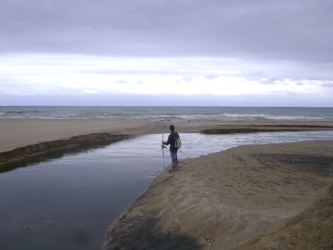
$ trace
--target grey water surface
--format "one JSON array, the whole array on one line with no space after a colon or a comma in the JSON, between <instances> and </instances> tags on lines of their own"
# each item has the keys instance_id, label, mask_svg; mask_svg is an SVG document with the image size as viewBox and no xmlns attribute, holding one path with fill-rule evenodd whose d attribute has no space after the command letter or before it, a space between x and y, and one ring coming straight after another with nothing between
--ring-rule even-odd
<instances>
[{"instance_id":1,"label":"grey water surface","mask_svg":"<svg viewBox=\"0 0 333 250\"><path fill-rule=\"evenodd\" d=\"M161 140L161 134L147 135L110 144L100 144L93 147L85 146L70 150L54 152L11 165L7 172L0 173L0 249L12 250L79 249L101 249L108 228L125 210L128 206L146 190L152 181L171 161L167 150L162 151L160 144ZM179 159L190 157L196 157L242 145L290 142L308 140L325 140L333 138L333 131L312 132L288 132L221 135L208 135L192 133L181 134L182 142L182 148L178 154Z\"/></svg>"},{"instance_id":2,"label":"grey water surface","mask_svg":"<svg viewBox=\"0 0 333 250\"><path fill-rule=\"evenodd\" d=\"M333 121L333 108L328 108L318 107L314 108L298 107L214 107L208 106L204 107L178 106L157 107L151 106L108 106L104 107L100 106L45 106L0 106L0 118L32 118L55 119L107 119L111 120L115 119L146 120L160 121L162 119L166 120L179 121L197 120L206 121L212 120L225 121L279 120L285 120L322 121Z\"/></svg>"}]
</instances>

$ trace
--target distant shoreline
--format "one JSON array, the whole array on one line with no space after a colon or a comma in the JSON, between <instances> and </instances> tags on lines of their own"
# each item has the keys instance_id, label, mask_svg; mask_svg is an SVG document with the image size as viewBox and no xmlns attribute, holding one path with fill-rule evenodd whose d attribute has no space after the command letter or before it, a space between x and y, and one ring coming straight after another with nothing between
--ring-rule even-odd
<instances>
[{"instance_id":1,"label":"distant shoreline","mask_svg":"<svg viewBox=\"0 0 333 250\"><path fill-rule=\"evenodd\" d=\"M212 106L7 106L5 107L0 107L0 118L41 119L84 119L129 120L148 120L152 121L169 120L180 122L195 121L205 121L209 122L218 121L224 122L233 121L288 121L333 121L333 107L234 107Z\"/></svg>"}]
</instances>

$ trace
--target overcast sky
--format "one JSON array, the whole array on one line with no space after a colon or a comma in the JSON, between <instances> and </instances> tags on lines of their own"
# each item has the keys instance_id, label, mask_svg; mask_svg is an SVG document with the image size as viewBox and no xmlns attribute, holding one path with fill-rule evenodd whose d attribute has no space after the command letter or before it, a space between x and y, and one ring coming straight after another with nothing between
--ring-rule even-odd
<instances>
[{"instance_id":1,"label":"overcast sky","mask_svg":"<svg viewBox=\"0 0 333 250\"><path fill-rule=\"evenodd\" d=\"M308 106L333 107L333 0L219 0L83 0L0 0L0 105L153 105L276 106Z\"/></svg>"}]
</instances>

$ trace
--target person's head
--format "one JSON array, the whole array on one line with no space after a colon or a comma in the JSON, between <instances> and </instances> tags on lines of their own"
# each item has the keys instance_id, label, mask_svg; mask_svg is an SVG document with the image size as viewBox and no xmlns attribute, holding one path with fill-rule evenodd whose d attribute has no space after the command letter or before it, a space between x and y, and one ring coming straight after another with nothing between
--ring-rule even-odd
<instances>
[{"instance_id":1,"label":"person's head","mask_svg":"<svg viewBox=\"0 0 333 250\"><path fill-rule=\"evenodd\" d=\"M170 130L172 131L176 130L175 129L174 125L170 125Z\"/></svg>"}]
</instances>

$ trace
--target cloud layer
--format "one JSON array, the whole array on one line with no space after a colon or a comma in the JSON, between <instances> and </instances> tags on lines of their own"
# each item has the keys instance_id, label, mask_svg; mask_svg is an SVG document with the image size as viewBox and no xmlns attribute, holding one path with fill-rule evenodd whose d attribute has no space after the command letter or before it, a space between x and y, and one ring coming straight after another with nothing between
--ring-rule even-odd
<instances>
[{"instance_id":1,"label":"cloud layer","mask_svg":"<svg viewBox=\"0 0 333 250\"><path fill-rule=\"evenodd\" d=\"M150 0L33 0L29 1L17 0L2 0L0 4L0 97L11 95L14 99L19 95L42 95L49 94L62 96L69 93L76 95L80 93L95 95L108 93L114 95L121 94L154 95L173 94L170 88L178 88L177 95L205 95L236 96L242 106L242 95L262 96L268 106L274 104L268 96L289 96L300 95L303 101L295 101L294 105L306 105L306 99L318 99L323 106L332 106L333 62L333 2L329 0L308 1L296 0L266 1L226 0L220 1Z\"/></svg>"}]
</instances>

